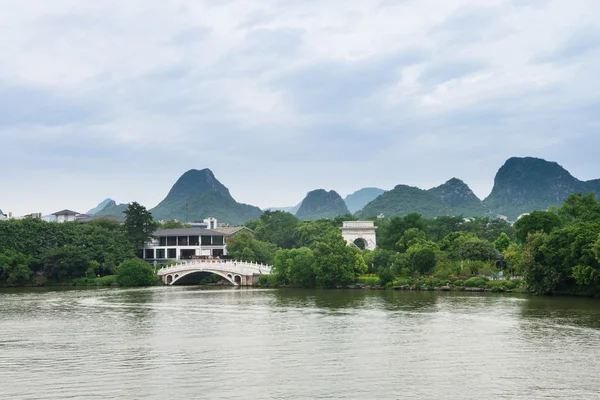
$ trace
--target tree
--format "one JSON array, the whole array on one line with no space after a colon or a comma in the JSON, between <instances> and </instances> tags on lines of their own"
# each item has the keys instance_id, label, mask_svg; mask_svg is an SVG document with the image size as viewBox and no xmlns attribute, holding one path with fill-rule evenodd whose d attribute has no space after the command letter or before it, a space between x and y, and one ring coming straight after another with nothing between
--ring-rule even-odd
<instances>
[{"instance_id":1,"label":"tree","mask_svg":"<svg viewBox=\"0 0 600 400\"><path fill-rule=\"evenodd\" d=\"M303 287L310 288L316 286L316 281L314 269L315 258L313 252L310 248L302 247L304 248L287 250L287 249L278 250L275 257L274 266L275 272L278 276L280 283L285 284L291 284Z\"/></svg>"},{"instance_id":2,"label":"tree","mask_svg":"<svg viewBox=\"0 0 600 400\"><path fill-rule=\"evenodd\" d=\"M329 220L317 220L315 221L300 221L295 228L293 236L294 242L294 247L305 247L314 248L317 243L325 241L331 234L339 234L340 231L333 221Z\"/></svg>"},{"instance_id":3,"label":"tree","mask_svg":"<svg viewBox=\"0 0 600 400\"><path fill-rule=\"evenodd\" d=\"M511 242L510 238L505 234L507 233L502 232L499 237L498 237L494 243L494 246L498 251L503 252L510 246Z\"/></svg>"},{"instance_id":4,"label":"tree","mask_svg":"<svg viewBox=\"0 0 600 400\"><path fill-rule=\"evenodd\" d=\"M124 227L130 241L138 249L142 249L147 242L151 239L159 224L153 220L152 215L145 207L135 202L129 204L127 208L124 212L126 216Z\"/></svg>"},{"instance_id":5,"label":"tree","mask_svg":"<svg viewBox=\"0 0 600 400\"><path fill-rule=\"evenodd\" d=\"M265 211L256 221L254 229L259 240L275 244L279 247L287 249L292 248L294 244L294 233L299 221L295 216L287 212L279 211Z\"/></svg>"},{"instance_id":6,"label":"tree","mask_svg":"<svg viewBox=\"0 0 600 400\"><path fill-rule=\"evenodd\" d=\"M546 211L533 211L532 213L523 216L516 221L514 225L516 231L515 236L520 243L525 243L528 235L537 232L549 233L556 228L561 227L561 220L558 214Z\"/></svg>"},{"instance_id":7,"label":"tree","mask_svg":"<svg viewBox=\"0 0 600 400\"><path fill-rule=\"evenodd\" d=\"M394 273L393 273L391 268L380 267L377 272L378 277L382 286L384 286L388 283L389 283L393 282L395 278Z\"/></svg>"},{"instance_id":8,"label":"tree","mask_svg":"<svg viewBox=\"0 0 600 400\"><path fill-rule=\"evenodd\" d=\"M411 213L403 217L394 216L389 221L379 222L377 233L377 240L380 247L390 250L394 250L398 242L409 228L416 228L422 231L426 229L425 220L417 213Z\"/></svg>"},{"instance_id":9,"label":"tree","mask_svg":"<svg viewBox=\"0 0 600 400\"><path fill-rule=\"evenodd\" d=\"M59 248L49 249L43 254L41 259L44 276L55 279L59 282L63 282L73 278L85 276L86 272L90 266L90 259L87 252L84 248L71 245L67 245Z\"/></svg>"},{"instance_id":10,"label":"tree","mask_svg":"<svg viewBox=\"0 0 600 400\"><path fill-rule=\"evenodd\" d=\"M31 257L25 255L11 250L9 250L3 253L0 253L0 280L5 282L10 285L29 280L31 274L30 264L34 261Z\"/></svg>"},{"instance_id":11,"label":"tree","mask_svg":"<svg viewBox=\"0 0 600 400\"><path fill-rule=\"evenodd\" d=\"M158 283L158 278L150 265L146 262L137 258L133 258L125 261L120 264L118 268L117 281L120 286L127 287L150 286L154 285Z\"/></svg>"},{"instance_id":12,"label":"tree","mask_svg":"<svg viewBox=\"0 0 600 400\"><path fill-rule=\"evenodd\" d=\"M435 266L437 261L437 257L435 251L435 247L427 244L416 244L409 249L407 253L409 257L410 263L412 267L413 272L422 275L426 275L432 272Z\"/></svg>"},{"instance_id":13,"label":"tree","mask_svg":"<svg viewBox=\"0 0 600 400\"><path fill-rule=\"evenodd\" d=\"M489 261L497 259L500 255L493 245L487 241L476 238L472 238L460 243L457 249L458 258L462 260L470 260Z\"/></svg>"},{"instance_id":14,"label":"tree","mask_svg":"<svg viewBox=\"0 0 600 400\"><path fill-rule=\"evenodd\" d=\"M255 239L255 238L250 232L242 231L227 240L227 251L228 255L240 261L255 262L271 265L272 264L277 250L277 246L271 243L263 242Z\"/></svg>"},{"instance_id":15,"label":"tree","mask_svg":"<svg viewBox=\"0 0 600 400\"><path fill-rule=\"evenodd\" d=\"M404 233L401 238L396 245L397 249L401 252L405 252L412 246L416 244L423 244L428 242L427 235L425 232L417 228L408 228Z\"/></svg>"},{"instance_id":16,"label":"tree","mask_svg":"<svg viewBox=\"0 0 600 400\"><path fill-rule=\"evenodd\" d=\"M344 285L352 282L355 277L354 269L357 262L357 259L352 249L348 246L340 233L328 235L325 241L317 243L313 252L315 259L314 263L315 279L317 286L325 288L332 288L338 285Z\"/></svg>"}]
</instances>

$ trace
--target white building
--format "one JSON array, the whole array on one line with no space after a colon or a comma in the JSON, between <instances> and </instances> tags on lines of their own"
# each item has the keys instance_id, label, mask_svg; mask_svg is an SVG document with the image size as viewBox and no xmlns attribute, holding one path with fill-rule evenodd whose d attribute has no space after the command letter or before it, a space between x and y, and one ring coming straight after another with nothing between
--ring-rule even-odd
<instances>
[{"instance_id":1,"label":"white building","mask_svg":"<svg viewBox=\"0 0 600 400\"><path fill-rule=\"evenodd\" d=\"M61 223L68 222L73 222L76 220L76 216L80 214L79 213L69 210L65 209L52 214L56 217L55 222Z\"/></svg>"},{"instance_id":2,"label":"white building","mask_svg":"<svg viewBox=\"0 0 600 400\"><path fill-rule=\"evenodd\" d=\"M236 227L234 228L217 228L212 230L203 228L186 228L157 230L154 234L155 238L144 246L143 253L143 258L148 261L165 262L175 260L181 260L197 258L219 258L227 255L227 240L242 230L246 230L251 233L253 233L250 229L243 227Z\"/></svg>"},{"instance_id":3,"label":"white building","mask_svg":"<svg viewBox=\"0 0 600 400\"><path fill-rule=\"evenodd\" d=\"M8 215L4 214L1 209L0 211L0 220L6 220L8 219Z\"/></svg>"}]
</instances>

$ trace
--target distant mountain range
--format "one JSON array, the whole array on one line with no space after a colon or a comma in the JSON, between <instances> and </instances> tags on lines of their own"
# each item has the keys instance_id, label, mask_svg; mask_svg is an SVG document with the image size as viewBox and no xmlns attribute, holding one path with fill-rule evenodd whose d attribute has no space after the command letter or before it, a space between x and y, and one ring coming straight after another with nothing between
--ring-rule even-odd
<instances>
[{"instance_id":1,"label":"distant mountain range","mask_svg":"<svg viewBox=\"0 0 600 400\"><path fill-rule=\"evenodd\" d=\"M461 179L453 178L438 187L426 190L401 184L389 191L376 188L364 188L342 199L337 192L321 189L313 190L296 206L269 209L291 212L300 219L311 220L353 213L360 218L370 218L382 214L388 217L405 215L412 212L417 212L428 218L446 215L506 217L515 221L521 214L561 205L567 196L573 193L600 193L600 180L580 181L558 164L535 158L510 158L500 169L495 178L492 192L485 200L481 201ZM210 169L188 171L179 178L162 202L151 210L155 219L160 220L176 219L189 222L211 217L236 226L259 216L264 212L256 207L236 202L226 187L217 180ZM113 200L107 199L91 210L96 215L119 215L126 209L127 204L118 204Z\"/></svg>"}]
</instances>

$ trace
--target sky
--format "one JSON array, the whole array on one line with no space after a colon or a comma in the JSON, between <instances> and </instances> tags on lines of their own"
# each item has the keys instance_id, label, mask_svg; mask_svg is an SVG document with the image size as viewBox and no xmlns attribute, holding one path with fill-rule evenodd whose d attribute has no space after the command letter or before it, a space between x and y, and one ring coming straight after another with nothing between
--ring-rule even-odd
<instances>
[{"instance_id":1,"label":"sky","mask_svg":"<svg viewBox=\"0 0 600 400\"><path fill-rule=\"evenodd\" d=\"M179 176L189 169L210 168L238 201L262 207L297 205L308 191L319 188L337 191L343 196L365 186L389 189L401 183L430 189L455 176L465 181L481 199L489 195L497 169L511 156L535 156L558 162L581 180L600 178L600 29L597 22L600 6L597 0L135 0L82 1L78 0L0 0L0 169L0 209L19 215L35 212L50 213L66 208L85 213L108 196L120 203L136 201L150 208L160 203Z\"/></svg>"}]
</instances>

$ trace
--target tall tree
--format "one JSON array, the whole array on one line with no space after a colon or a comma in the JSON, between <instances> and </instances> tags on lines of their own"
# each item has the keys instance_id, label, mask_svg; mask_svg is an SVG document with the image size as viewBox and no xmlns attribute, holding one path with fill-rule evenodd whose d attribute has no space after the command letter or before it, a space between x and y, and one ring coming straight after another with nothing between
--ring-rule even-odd
<instances>
[{"instance_id":1,"label":"tall tree","mask_svg":"<svg viewBox=\"0 0 600 400\"><path fill-rule=\"evenodd\" d=\"M137 249L142 249L145 243L149 241L153 236L154 231L158 228L158 223L154 221L151 213L143 206L136 202L134 202L129 204L125 211L126 219L124 225L125 230L131 242L135 245Z\"/></svg>"}]
</instances>

